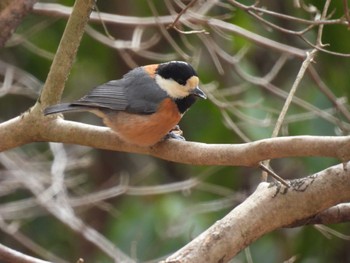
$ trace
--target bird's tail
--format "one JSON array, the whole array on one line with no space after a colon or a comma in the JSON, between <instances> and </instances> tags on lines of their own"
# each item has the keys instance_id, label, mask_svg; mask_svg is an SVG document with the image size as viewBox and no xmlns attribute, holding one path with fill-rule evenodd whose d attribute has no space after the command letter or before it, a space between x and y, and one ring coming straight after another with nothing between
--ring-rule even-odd
<instances>
[{"instance_id":1,"label":"bird's tail","mask_svg":"<svg viewBox=\"0 0 350 263\"><path fill-rule=\"evenodd\" d=\"M76 105L69 103L61 103L63 104L59 104L51 106L50 106L44 109L44 115L48 115L57 113L66 112L77 112L82 111L91 110L91 107L84 106L80 105Z\"/></svg>"}]
</instances>

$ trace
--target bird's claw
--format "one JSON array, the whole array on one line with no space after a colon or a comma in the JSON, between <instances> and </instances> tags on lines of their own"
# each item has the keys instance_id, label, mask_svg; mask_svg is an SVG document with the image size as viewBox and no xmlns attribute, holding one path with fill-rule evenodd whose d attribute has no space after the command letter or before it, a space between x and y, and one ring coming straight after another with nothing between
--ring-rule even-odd
<instances>
[{"instance_id":1,"label":"bird's claw","mask_svg":"<svg viewBox=\"0 0 350 263\"><path fill-rule=\"evenodd\" d=\"M165 137L165 139L173 139L185 141L186 140L182 135L183 133L179 126L180 125L176 125Z\"/></svg>"}]
</instances>

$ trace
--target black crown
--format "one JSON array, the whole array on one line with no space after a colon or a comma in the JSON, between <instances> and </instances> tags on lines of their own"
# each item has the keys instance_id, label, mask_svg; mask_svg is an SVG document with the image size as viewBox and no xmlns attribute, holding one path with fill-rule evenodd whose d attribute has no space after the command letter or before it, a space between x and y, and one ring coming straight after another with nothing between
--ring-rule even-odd
<instances>
[{"instance_id":1,"label":"black crown","mask_svg":"<svg viewBox=\"0 0 350 263\"><path fill-rule=\"evenodd\" d=\"M171 61L173 62L164 63L160 64L158 68L156 73L162 77L166 79L172 79L182 85L186 84L187 80L193 76L197 76L196 72L191 65L185 62L179 61Z\"/></svg>"}]
</instances>

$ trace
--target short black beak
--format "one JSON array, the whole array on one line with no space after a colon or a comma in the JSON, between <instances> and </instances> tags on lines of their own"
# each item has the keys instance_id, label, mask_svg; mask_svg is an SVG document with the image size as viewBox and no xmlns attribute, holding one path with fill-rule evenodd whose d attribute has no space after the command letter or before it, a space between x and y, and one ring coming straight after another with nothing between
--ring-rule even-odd
<instances>
[{"instance_id":1,"label":"short black beak","mask_svg":"<svg viewBox=\"0 0 350 263\"><path fill-rule=\"evenodd\" d=\"M192 94L199 97L203 99L206 99L207 97L205 93L197 86L194 90L192 90L191 94Z\"/></svg>"}]
</instances>

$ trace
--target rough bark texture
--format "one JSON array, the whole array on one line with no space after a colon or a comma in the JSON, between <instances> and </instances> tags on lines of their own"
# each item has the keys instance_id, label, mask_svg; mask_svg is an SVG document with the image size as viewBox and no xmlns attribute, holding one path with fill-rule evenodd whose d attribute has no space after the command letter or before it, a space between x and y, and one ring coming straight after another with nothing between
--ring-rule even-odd
<instances>
[{"instance_id":1,"label":"rough bark texture","mask_svg":"<svg viewBox=\"0 0 350 263\"><path fill-rule=\"evenodd\" d=\"M343 165L337 165L329 168L316 174L304 178L291 181L292 188L287 189L278 184L261 183L253 194L241 204L234 209L226 216L181 249L165 260L166 263L185 262L198 263L203 261L204 258L206 262L227 262L231 259L244 248L263 235L279 228L298 223L299 221L316 214L338 203L350 200L350 170L344 170Z\"/></svg>"}]
</instances>

